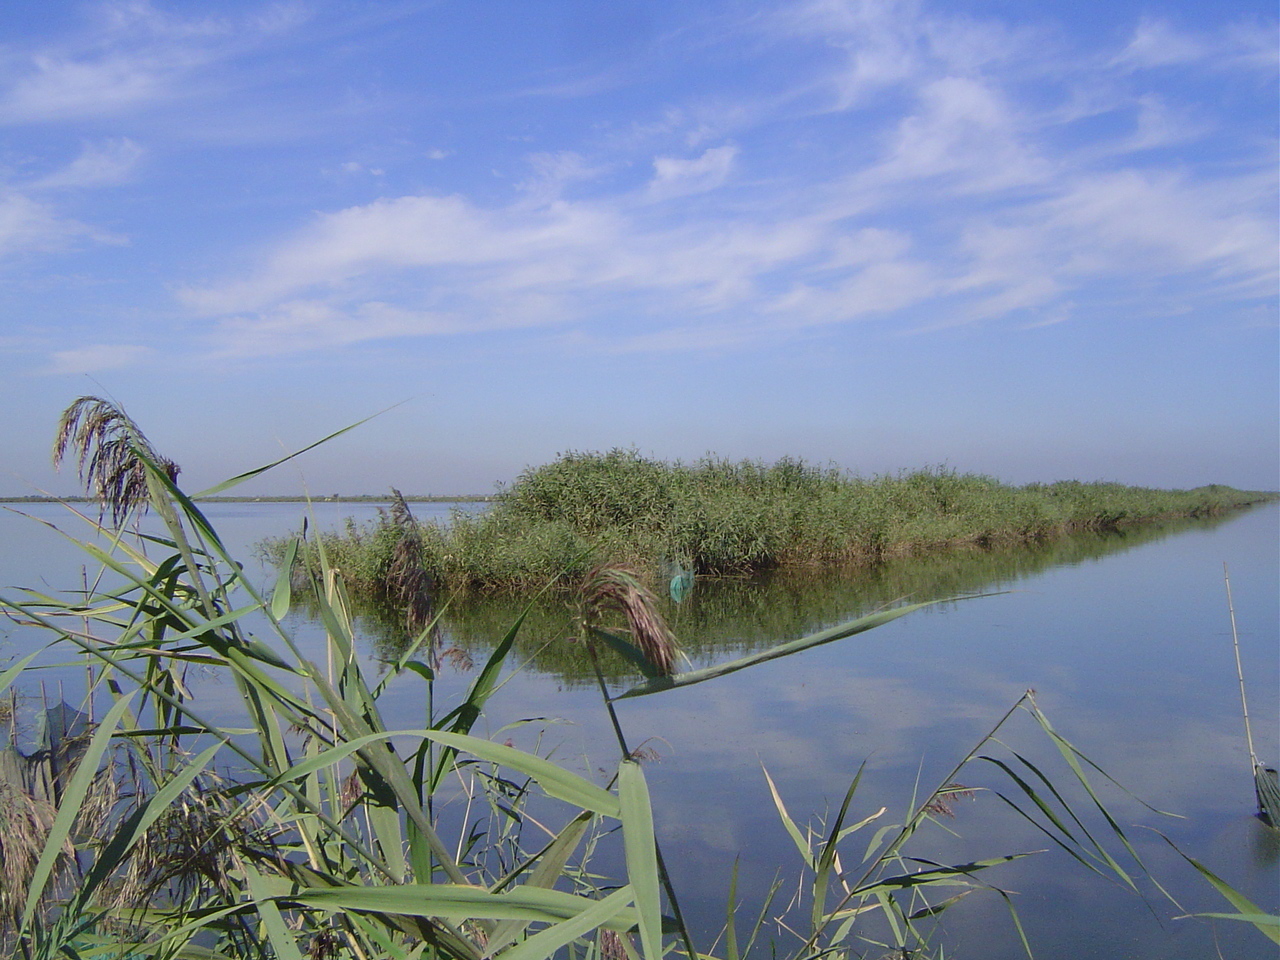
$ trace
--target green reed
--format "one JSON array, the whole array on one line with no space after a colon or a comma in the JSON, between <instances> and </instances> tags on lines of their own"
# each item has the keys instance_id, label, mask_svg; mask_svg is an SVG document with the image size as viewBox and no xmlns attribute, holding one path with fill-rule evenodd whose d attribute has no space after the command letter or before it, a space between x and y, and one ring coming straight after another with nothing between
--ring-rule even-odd
<instances>
[{"instance_id":1,"label":"green reed","mask_svg":"<svg viewBox=\"0 0 1280 960\"><path fill-rule=\"evenodd\" d=\"M771 464L706 458L693 464L659 462L626 449L603 453L569 453L546 465L524 471L485 514L458 512L447 522L422 523L423 567L440 587L530 587L558 575L573 580L602 560L626 562L652 576L664 562L675 562L702 575L742 574L775 568L870 563L944 549L1044 541L1074 531L1112 529L1159 519L1212 516L1273 496L1212 485L1191 490L1162 490L1109 483L1064 482L1013 487L989 477L935 468L869 479L787 458ZM323 537L326 548L359 594L377 598L401 530L388 514L379 521ZM286 540L265 542L265 555L278 562ZM314 552L303 556L314 567Z\"/></svg>"}]
</instances>

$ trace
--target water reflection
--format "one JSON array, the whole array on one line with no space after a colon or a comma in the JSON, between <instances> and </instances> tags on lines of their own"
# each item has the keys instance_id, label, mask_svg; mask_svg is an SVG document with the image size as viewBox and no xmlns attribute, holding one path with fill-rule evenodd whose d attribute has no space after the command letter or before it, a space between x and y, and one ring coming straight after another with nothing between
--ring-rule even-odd
<instances>
[{"instance_id":1,"label":"water reflection","mask_svg":"<svg viewBox=\"0 0 1280 960\"><path fill-rule=\"evenodd\" d=\"M1253 854L1253 863L1256 869L1263 870L1274 869L1280 862L1280 830L1273 829L1266 826L1256 817L1251 833L1252 839L1251 849Z\"/></svg>"},{"instance_id":2,"label":"water reflection","mask_svg":"<svg viewBox=\"0 0 1280 960\"><path fill-rule=\"evenodd\" d=\"M663 598L662 607L693 669L766 648L857 617L891 603L964 596L1008 589L1049 569L1098 561L1183 532L1212 530L1233 518L1217 517L1079 534L1044 542L1006 548L969 548L891 560L869 567L842 570L790 569L741 578L702 579L680 605ZM533 600L526 594L493 592L453 598L443 614L434 655L444 655L456 665L481 660L523 612L526 618L515 647L533 670L569 688L594 684L590 659L582 646L571 641L573 597L553 592ZM377 659L392 660L401 654L409 640L398 612L366 602L358 611L360 625ZM619 659L608 655L603 665L608 680L621 683L635 678L634 670Z\"/></svg>"}]
</instances>

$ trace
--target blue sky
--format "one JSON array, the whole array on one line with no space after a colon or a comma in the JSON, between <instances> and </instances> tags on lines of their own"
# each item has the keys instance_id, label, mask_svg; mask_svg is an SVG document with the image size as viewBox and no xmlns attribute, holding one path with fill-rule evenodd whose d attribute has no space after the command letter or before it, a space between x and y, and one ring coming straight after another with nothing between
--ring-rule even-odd
<instances>
[{"instance_id":1,"label":"blue sky","mask_svg":"<svg viewBox=\"0 0 1280 960\"><path fill-rule=\"evenodd\" d=\"M8 2L0 16L0 494L75 490L74 477L51 474L47 453L58 412L82 393L114 396L198 489L396 403L395 409L253 486L252 493L483 492L562 451L632 446L665 459L802 457L869 475L940 463L1020 482L1078 477L1157 485L1280 487L1280 344L1277 319L1277 21L1269 3L792 2L533 0L454 2Z\"/></svg>"}]
</instances>

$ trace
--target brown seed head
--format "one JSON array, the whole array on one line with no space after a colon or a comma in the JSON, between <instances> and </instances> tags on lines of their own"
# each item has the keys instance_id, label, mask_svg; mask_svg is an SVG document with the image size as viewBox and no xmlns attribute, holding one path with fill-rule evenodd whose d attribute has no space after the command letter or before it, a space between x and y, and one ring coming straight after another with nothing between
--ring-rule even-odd
<instances>
[{"instance_id":1,"label":"brown seed head","mask_svg":"<svg viewBox=\"0 0 1280 960\"><path fill-rule=\"evenodd\" d=\"M85 396L77 399L61 415L52 455L54 466L58 468L69 450L73 453L81 480L98 501L103 512L110 512L114 524L119 527L134 507L148 503L147 468L143 458L149 461L171 481L175 481L181 469L174 462L158 455L130 417L117 405L97 397Z\"/></svg>"},{"instance_id":2,"label":"brown seed head","mask_svg":"<svg viewBox=\"0 0 1280 960\"><path fill-rule=\"evenodd\" d=\"M582 602L589 623L606 611L620 612L626 617L630 634L638 647L660 675L669 676L673 673L677 646L675 638L658 609L655 597L638 579L631 569L620 566L601 566L590 572L582 588Z\"/></svg>"}]
</instances>

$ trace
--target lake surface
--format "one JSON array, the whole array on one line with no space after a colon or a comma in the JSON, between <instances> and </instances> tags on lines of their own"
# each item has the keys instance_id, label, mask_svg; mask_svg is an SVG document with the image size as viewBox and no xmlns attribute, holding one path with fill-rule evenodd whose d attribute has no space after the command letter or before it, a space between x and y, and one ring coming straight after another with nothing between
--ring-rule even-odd
<instances>
[{"instance_id":1,"label":"lake surface","mask_svg":"<svg viewBox=\"0 0 1280 960\"><path fill-rule=\"evenodd\" d=\"M744 927L779 870L784 881L800 872L796 851L775 814L761 767L767 768L797 821L835 810L862 762L868 765L850 816L858 820L884 805L897 823L918 784L930 790L1029 687L1058 729L1136 795L1185 819L1158 818L1115 788L1102 791L1153 872L1184 908L1174 908L1147 882L1142 897L1091 874L1059 851L1021 860L986 875L1013 896L1037 958L1275 958L1275 948L1250 928L1224 921L1170 918L1181 914L1229 908L1151 828L1155 827L1269 911L1280 910L1280 843L1256 819L1221 568L1229 563L1256 746L1262 760L1280 760L1280 506L1270 504L1219 520L1155 527L1004 553L972 553L899 563L854 575L823 574L697 584L691 597L667 611L695 666L717 662L857 616L888 600L1004 590L1002 595L940 605L863 634L704 684L616 704L633 747L643 741L661 757L647 766L658 831L678 891L705 950L721 926L733 858L740 858L739 894ZM582 650L566 641L568 607L554 600L533 611L521 638L523 662L492 702L483 734L528 717L558 718L501 733L590 774L617 755L598 694L583 674ZM946 862L1040 849L1051 845L988 792L958 804L955 819L916 838L913 855ZM80 584L80 556L49 528L7 510L0 513L0 592L13 597L12 585L59 591ZM1000 897L975 894L944 915L937 939L949 957L1010 958L1024 955ZM297 528L306 509L297 504L217 504L206 513L262 585L275 576L251 557L254 543ZM477 661L515 616L516 602L495 597L482 604L459 604L440 643ZM1056 752L1026 716L1008 731L1008 743L1057 773ZM390 722L411 726L423 715L420 687L396 683L388 689ZM375 504L317 503L311 523L323 529L377 516ZM394 623L371 615L364 620L369 656L394 646L400 637ZM37 636L0 627L0 659L28 650ZM989 765L978 765L958 777L966 785L1008 788ZM469 683L469 673L445 667L437 694L443 703ZM212 709L235 698L231 687L208 682L198 689ZM299 610L289 622L303 642L318 643L318 628ZM33 505L22 511L62 526L67 513L53 505ZM49 669L47 682L75 686L78 672ZM417 516L448 516L447 505L414 504ZM869 836L851 839L849 857L858 860ZM611 673L615 692L635 681ZM774 913L791 897L785 886Z\"/></svg>"}]
</instances>

